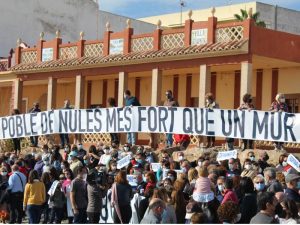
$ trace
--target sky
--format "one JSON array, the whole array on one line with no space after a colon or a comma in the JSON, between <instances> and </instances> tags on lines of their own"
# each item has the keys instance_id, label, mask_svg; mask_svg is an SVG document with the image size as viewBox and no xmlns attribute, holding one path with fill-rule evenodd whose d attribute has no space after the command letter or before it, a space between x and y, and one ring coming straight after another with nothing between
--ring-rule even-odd
<instances>
[{"instance_id":1,"label":"sky","mask_svg":"<svg viewBox=\"0 0 300 225\"><path fill-rule=\"evenodd\" d=\"M180 12L180 0L98 0L99 2L100 9L106 11L125 16L133 18L138 18L158 15L177 12ZM183 9L185 11L192 9L202 9L233 4L251 2L251 0L183 0L186 5ZM300 11L300 0L260 0L259 2L275 5L283 7Z\"/></svg>"}]
</instances>

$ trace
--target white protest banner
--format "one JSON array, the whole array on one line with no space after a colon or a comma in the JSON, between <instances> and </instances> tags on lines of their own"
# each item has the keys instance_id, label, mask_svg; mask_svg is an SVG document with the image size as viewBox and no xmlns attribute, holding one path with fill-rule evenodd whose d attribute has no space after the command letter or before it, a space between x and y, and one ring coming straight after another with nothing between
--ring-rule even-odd
<instances>
[{"instance_id":1,"label":"white protest banner","mask_svg":"<svg viewBox=\"0 0 300 225\"><path fill-rule=\"evenodd\" d=\"M161 167L161 164L159 163L151 163L151 167L153 171L153 172L157 172Z\"/></svg>"},{"instance_id":2,"label":"white protest banner","mask_svg":"<svg viewBox=\"0 0 300 225\"><path fill-rule=\"evenodd\" d=\"M120 160L118 161L117 162L117 169L120 169L126 166L130 163L131 157L132 156L128 155L126 156Z\"/></svg>"},{"instance_id":3,"label":"white protest banner","mask_svg":"<svg viewBox=\"0 0 300 225\"><path fill-rule=\"evenodd\" d=\"M0 139L7 139L61 133L75 133L79 134L90 133L128 133L128 132L185 134L236 138L243 139L300 143L300 114L276 112L250 111L214 109L199 108L167 107L144 107L107 108L65 110L65 109L34 113L17 115L0 118Z\"/></svg>"},{"instance_id":4,"label":"white protest banner","mask_svg":"<svg viewBox=\"0 0 300 225\"><path fill-rule=\"evenodd\" d=\"M137 186L138 185L137 182L136 175L127 175L127 179L130 185L133 186Z\"/></svg>"},{"instance_id":5,"label":"white protest banner","mask_svg":"<svg viewBox=\"0 0 300 225\"><path fill-rule=\"evenodd\" d=\"M287 161L288 164L290 165L299 172L300 172L300 163L296 157L294 155L290 154L289 155Z\"/></svg>"},{"instance_id":6,"label":"white protest banner","mask_svg":"<svg viewBox=\"0 0 300 225\"><path fill-rule=\"evenodd\" d=\"M237 157L237 150L231 150L233 151L228 151L218 152L216 160L219 161L227 160L232 158L236 159Z\"/></svg>"}]
</instances>

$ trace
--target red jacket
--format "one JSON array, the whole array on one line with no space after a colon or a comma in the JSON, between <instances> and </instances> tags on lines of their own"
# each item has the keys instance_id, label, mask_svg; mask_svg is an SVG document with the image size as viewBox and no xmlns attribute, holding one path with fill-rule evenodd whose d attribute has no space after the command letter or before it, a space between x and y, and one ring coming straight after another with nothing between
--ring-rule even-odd
<instances>
[{"instance_id":1,"label":"red jacket","mask_svg":"<svg viewBox=\"0 0 300 225\"><path fill-rule=\"evenodd\" d=\"M177 143L181 143L185 141L190 141L190 136L185 134L174 134L175 142Z\"/></svg>"},{"instance_id":2,"label":"red jacket","mask_svg":"<svg viewBox=\"0 0 300 225\"><path fill-rule=\"evenodd\" d=\"M238 200L237 196L235 192L231 190L226 190L224 197L221 204L223 204L228 201L231 201L237 204L238 204Z\"/></svg>"}]
</instances>

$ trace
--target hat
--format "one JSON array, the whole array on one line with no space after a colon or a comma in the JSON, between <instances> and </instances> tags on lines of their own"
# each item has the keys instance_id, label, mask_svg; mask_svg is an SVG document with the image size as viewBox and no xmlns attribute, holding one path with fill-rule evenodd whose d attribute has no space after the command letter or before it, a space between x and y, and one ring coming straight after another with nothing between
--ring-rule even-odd
<instances>
[{"instance_id":1,"label":"hat","mask_svg":"<svg viewBox=\"0 0 300 225\"><path fill-rule=\"evenodd\" d=\"M186 209L186 214L185 219L191 219L191 218L194 213L201 212L201 209L198 203L196 202L191 202L187 204Z\"/></svg>"},{"instance_id":2,"label":"hat","mask_svg":"<svg viewBox=\"0 0 300 225\"><path fill-rule=\"evenodd\" d=\"M193 199L197 202L209 202L213 200L214 198L214 193L211 189L211 182L209 178L205 177L199 177L196 182L195 189L193 195Z\"/></svg>"},{"instance_id":3,"label":"hat","mask_svg":"<svg viewBox=\"0 0 300 225\"><path fill-rule=\"evenodd\" d=\"M72 152L68 155L71 157L77 157L78 155L79 154L75 151L70 151Z\"/></svg>"},{"instance_id":4,"label":"hat","mask_svg":"<svg viewBox=\"0 0 300 225\"><path fill-rule=\"evenodd\" d=\"M296 174L287 174L285 178L285 182L288 183L292 181L300 178L300 176Z\"/></svg>"}]
</instances>

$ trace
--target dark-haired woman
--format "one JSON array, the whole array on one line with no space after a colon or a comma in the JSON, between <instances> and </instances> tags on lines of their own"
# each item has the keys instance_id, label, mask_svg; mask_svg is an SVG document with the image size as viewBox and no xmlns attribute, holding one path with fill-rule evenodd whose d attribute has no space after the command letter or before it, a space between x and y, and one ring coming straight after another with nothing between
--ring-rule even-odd
<instances>
[{"instance_id":1,"label":"dark-haired woman","mask_svg":"<svg viewBox=\"0 0 300 225\"><path fill-rule=\"evenodd\" d=\"M37 224L40 222L41 210L42 206L44 203L46 199L46 192L44 183L43 183L39 180L39 176L37 172L37 171L34 170L30 172L29 177L28 183L26 184L24 194L24 199L23 203L24 211L27 209L30 224Z\"/></svg>"},{"instance_id":2,"label":"dark-haired woman","mask_svg":"<svg viewBox=\"0 0 300 225\"><path fill-rule=\"evenodd\" d=\"M252 98L251 94L245 93L247 94L244 94L243 98L243 102L238 108L238 110L246 110L251 111L249 110L254 110L254 106L252 102ZM246 139L242 139L243 143L243 150L248 149L253 149L253 140Z\"/></svg>"},{"instance_id":3,"label":"dark-haired woman","mask_svg":"<svg viewBox=\"0 0 300 225\"><path fill-rule=\"evenodd\" d=\"M115 224L121 224L119 223L128 224L130 220L132 215L132 211L130 203L132 196L132 189L130 185L129 186L128 181L126 177L126 171L119 171L117 175L116 176L114 185L113 183L112 192L112 197L111 201L113 208L114 206L113 220Z\"/></svg>"}]
</instances>

